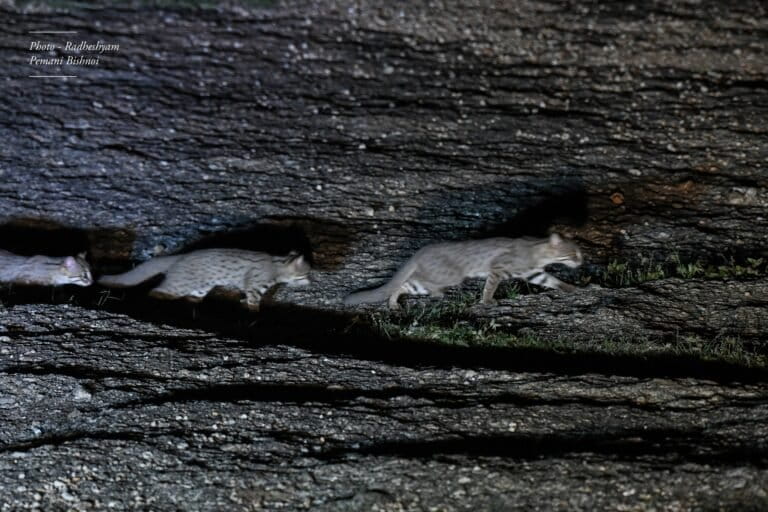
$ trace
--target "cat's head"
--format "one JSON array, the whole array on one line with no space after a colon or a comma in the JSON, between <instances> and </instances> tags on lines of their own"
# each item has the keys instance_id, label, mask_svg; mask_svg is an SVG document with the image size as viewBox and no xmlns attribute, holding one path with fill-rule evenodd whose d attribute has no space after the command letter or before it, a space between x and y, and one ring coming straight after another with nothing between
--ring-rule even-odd
<instances>
[{"instance_id":1,"label":"cat's head","mask_svg":"<svg viewBox=\"0 0 768 512\"><path fill-rule=\"evenodd\" d=\"M90 286L93 282L92 274L89 265L85 259L85 253L80 253L76 257L68 256L61 261L59 271L56 276L56 285L72 284L80 286Z\"/></svg>"},{"instance_id":2,"label":"cat's head","mask_svg":"<svg viewBox=\"0 0 768 512\"><path fill-rule=\"evenodd\" d=\"M304 256L292 250L282 261L283 269L281 273L281 281L286 283L290 286L304 286L310 284L309 275L311 268Z\"/></svg>"},{"instance_id":3,"label":"cat's head","mask_svg":"<svg viewBox=\"0 0 768 512\"><path fill-rule=\"evenodd\" d=\"M546 264L560 263L572 268L580 266L583 262L583 256L578 246L573 242L563 238L559 235L553 232L549 237L546 243L542 249L540 255L546 262Z\"/></svg>"}]
</instances>

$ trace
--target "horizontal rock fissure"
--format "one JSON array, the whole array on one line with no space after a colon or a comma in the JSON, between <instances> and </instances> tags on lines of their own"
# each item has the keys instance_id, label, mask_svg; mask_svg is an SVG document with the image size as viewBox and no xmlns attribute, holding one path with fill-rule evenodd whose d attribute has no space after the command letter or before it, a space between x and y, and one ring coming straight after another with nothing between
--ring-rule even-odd
<instances>
[{"instance_id":1,"label":"horizontal rock fissure","mask_svg":"<svg viewBox=\"0 0 768 512\"><path fill-rule=\"evenodd\" d=\"M121 342L159 343L181 352L196 352L195 344L204 344L222 336L240 341L244 346L283 345L308 350L307 357L327 356L360 358L416 368L427 367L482 368L570 375L585 373L632 376L705 378L723 382L765 382L768 372L760 368L747 368L735 363L703 360L693 355L654 354L626 355L583 352L556 353L543 348L485 347L447 346L428 340L398 335L390 339L359 312L340 312L277 304L267 305L257 316L242 312L224 302L196 308L183 303L165 303L133 296L129 301L85 308L96 315L126 315L137 320L152 322L158 326L191 330L189 334L168 336L161 334L109 332L101 329L53 328L71 336L71 342L86 336ZM472 323L495 319L502 329L507 329L513 334L531 328L535 334L547 340L547 331L542 328L548 321L528 317L525 313L527 306L504 301L498 308L470 308ZM571 336L581 336L613 338L610 334L602 335L586 322L583 334L569 322L572 317L559 310L557 303L546 302L555 317L562 317L571 330ZM592 297L598 297L603 306L590 305L584 311L598 314L612 301L622 300L626 306L646 303L643 299L635 303L638 291L634 289L632 299L621 297L599 298L601 292L592 292ZM46 339L56 337L46 329L23 330L7 325L9 337ZM666 343L661 330L653 329L651 335L663 344L683 338L684 332L668 334ZM698 328L688 332L714 335L713 330ZM759 343L753 347L759 352L764 349ZM674 298L673 294L665 292L662 296ZM594 299L584 296L586 304ZM652 316L650 322L661 322ZM544 309L533 305L541 313ZM77 368L66 370L77 373Z\"/></svg>"},{"instance_id":2,"label":"horizontal rock fissure","mask_svg":"<svg viewBox=\"0 0 768 512\"><path fill-rule=\"evenodd\" d=\"M332 460L352 455L396 456L409 458L428 459L450 456L474 456L532 460L595 455L617 460L659 459L666 462L709 464L720 466L738 465L746 460L753 466L763 468L768 467L768 452L763 449L745 446L735 448L709 440L697 431L641 429L637 431L537 435L513 434L494 436L464 436L454 439L417 441L397 440L368 443L359 449L337 448L324 452L322 457Z\"/></svg>"}]
</instances>

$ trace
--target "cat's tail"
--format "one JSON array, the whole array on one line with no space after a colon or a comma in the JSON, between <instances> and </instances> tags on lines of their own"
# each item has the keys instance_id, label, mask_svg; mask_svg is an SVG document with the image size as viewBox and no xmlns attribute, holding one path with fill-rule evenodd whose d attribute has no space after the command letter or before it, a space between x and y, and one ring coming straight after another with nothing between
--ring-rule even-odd
<instances>
[{"instance_id":1,"label":"cat's tail","mask_svg":"<svg viewBox=\"0 0 768 512\"><path fill-rule=\"evenodd\" d=\"M351 306L366 303L371 303L382 302L388 298L391 293L389 283L374 289L352 293L344 298L344 305Z\"/></svg>"},{"instance_id":2,"label":"cat's tail","mask_svg":"<svg viewBox=\"0 0 768 512\"><path fill-rule=\"evenodd\" d=\"M159 274L167 271L173 264L177 262L180 256L175 255L173 256L168 256L153 258L141 264L129 271L121 274L101 276L97 282L102 285L110 287L130 287L141 283Z\"/></svg>"},{"instance_id":3,"label":"cat's tail","mask_svg":"<svg viewBox=\"0 0 768 512\"><path fill-rule=\"evenodd\" d=\"M343 304L348 306L366 303L371 303L382 302L386 300L404 284L411 276L415 268L412 259L400 268L389 282L379 287L372 289L353 293L344 298Z\"/></svg>"}]
</instances>

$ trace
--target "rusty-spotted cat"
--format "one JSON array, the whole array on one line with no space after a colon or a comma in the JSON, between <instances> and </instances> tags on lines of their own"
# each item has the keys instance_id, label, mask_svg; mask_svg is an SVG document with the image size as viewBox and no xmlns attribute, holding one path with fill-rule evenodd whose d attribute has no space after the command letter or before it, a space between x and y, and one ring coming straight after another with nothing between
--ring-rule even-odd
<instances>
[{"instance_id":1,"label":"rusty-spotted cat","mask_svg":"<svg viewBox=\"0 0 768 512\"><path fill-rule=\"evenodd\" d=\"M546 238L498 238L431 244L420 249L402 266L389 282L375 289L353 293L344 300L345 305L378 302L388 299L389 308L398 309L397 299L403 294L441 296L445 288L459 284L467 278L486 278L481 304L494 304L493 296L501 281L511 278L519 278L544 287L571 291L576 288L545 272L544 267L551 264L558 263L571 267L580 266L583 260L581 252L576 244L563 238L555 233Z\"/></svg>"},{"instance_id":2,"label":"rusty-spotted cat","mask_svg":"<svg viewBox=\"0 0 768 512\"><path fill-rule=\"evenodd\" d=\"M123 274L102 276L97 283L110 287L130 287L141 283L161 273L165 275L164 280L150 291L150 295L157 298L171 299L182 298L198 303L212 290L218 287L238 290L245 293L245 297L241 302L248 308L255 311L259 309L261 298L271 287L279 283L285 283L296 286L309 284L308 277L311 268L302 255L293 252L286 256L276 256L265 253L238 249L204 249L184 254L156 257Z\"/></svg>"}]
</instances>

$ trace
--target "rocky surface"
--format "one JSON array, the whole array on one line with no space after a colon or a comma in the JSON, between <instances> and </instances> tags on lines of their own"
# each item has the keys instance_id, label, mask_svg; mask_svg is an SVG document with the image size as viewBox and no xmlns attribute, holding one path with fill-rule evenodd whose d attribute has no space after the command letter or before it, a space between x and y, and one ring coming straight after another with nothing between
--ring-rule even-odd
<instances>
[{"instance_id":1,"label":"rocky surface","mask_svg":"<svg viewBox=\"0 0 768 512\"><path fill-rule=\"evenodd\" d=\"M45 509L153 508L236 508L361 510L506 508L567 509L717 509L720 504L766 506L768 410L764 383L724 383L687 377L622 376L609 369L572 374L558 365L532 372L507 370L462 362L459 356L449 365L439 348L418 351L412 358L395 353L380 360L329 354L325 350L246 342L198 329L142 322L122 315L64 305L17 305L1 315L7 334L0 343L3 383L0 477L7 509L38 506ZM392 352L408 351L408 346L392 344ZM503 358L514 360L516 353L502 353Z\"/></svg>"},{"instance_id":2,"label":"rocky surface","mask_svg":"<svg viewBox=\"0 0 768 512\"><path fill-rule=\"evenodd\" d=\"M650 281L634 287L620 288L587 287L574 294L535 294L504 301L495 308L480 307L472 312L475 317L495 320L497 324L513 331L529 331L541 337L575 339L590 339L598 335L614 339L641 338L671 339L687 336L698 336L706 338L733 337L745 341L750 340L764 346L768 320L768 284L765 278L742 282L726 281L685 280L677 278Z\"/></svg>"},{"instance_id":3,"label":"rocky surface","mask_svg":"<svg viewBox=\"0 0 768 512\"><path fill-rule=\"evenodd\" d=\"M0 1L0 56L5 64L0 93L0 247L24 254L88 252L97 272L115 271L157 254L213 245L310 253L317 269L312 288L276 291L259 317L234 309L223 299L196 307L145 300L146 289L109 295L102 290L4 290L0 323L0 510L153 509L486 510L760 510L768 507L766 371L717 362L446 346L387 337L338 301L347 291L381 283L416 248L431 241L497 235L541 235L552 229L575 238L590 261L579 278L599 275L609 261L656 257L734 265L766 256L768 65L768 17L763 2L661 2L630 4L567 2L438 2L420 5L340 1L229 4L216 10L125 4L105 8ZM575 294L531 293L468 312L472 320L540 338L665 343L679 337L726 338L765 354L766 277L746 276L736 279L662 279L620 288L589 286ZM64 37L31 35L36 30L77 30L76 39L120 44L120 52L102 55L99 66L76 68L72 79L33 79L30 42Z\"/></svg>"}]
</instances>

